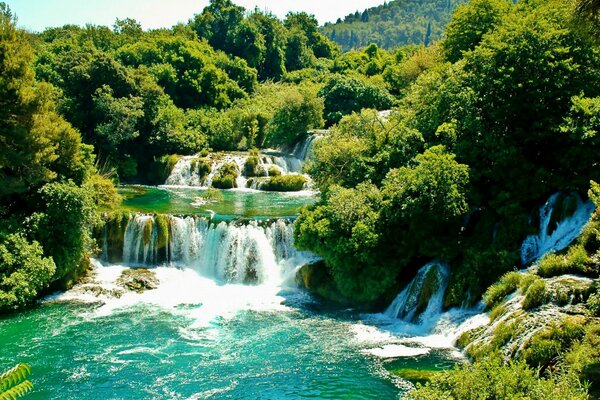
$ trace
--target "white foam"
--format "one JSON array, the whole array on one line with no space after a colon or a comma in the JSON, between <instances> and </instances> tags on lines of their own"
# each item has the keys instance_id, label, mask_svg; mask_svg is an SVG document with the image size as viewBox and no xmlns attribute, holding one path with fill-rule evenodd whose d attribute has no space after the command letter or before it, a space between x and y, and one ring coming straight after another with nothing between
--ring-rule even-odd
<instances>
[{"instance_id":1,"label":"white foam","mask_svg":"<svg viewBox=\"0 0 600 400\"><path fill-rule=\"evenodd\" d=\"M382 347L361 350L361 353L365 354L369 354L381 358L391 358L410 357L414 357L429 354L432 349L426 348L420 348L410 347L399 344L390 344Z\"/></svg>"}]
</instances>

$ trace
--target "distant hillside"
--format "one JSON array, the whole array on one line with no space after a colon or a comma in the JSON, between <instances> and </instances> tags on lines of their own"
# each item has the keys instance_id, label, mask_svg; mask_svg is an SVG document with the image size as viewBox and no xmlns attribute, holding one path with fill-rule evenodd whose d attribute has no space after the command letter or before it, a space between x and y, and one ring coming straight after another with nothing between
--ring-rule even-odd
<instances>
[{"instance_id":1,"label":"distant hillside","mask_svg":"<svg viewBox=\"0 0 600 400\"><path fill-rule=\"evenodd\" d=\"M363 47L375 42L378 46L389 49L408 44L427 44L436 39L440 38L448 21L449 21L454 8L466 0L393 0L388 3L362 11L347 15L344 19L339 19L335 24L329 23L321 28L321 32L340 45L344 51Z\"/></svg>"}]
</instances>

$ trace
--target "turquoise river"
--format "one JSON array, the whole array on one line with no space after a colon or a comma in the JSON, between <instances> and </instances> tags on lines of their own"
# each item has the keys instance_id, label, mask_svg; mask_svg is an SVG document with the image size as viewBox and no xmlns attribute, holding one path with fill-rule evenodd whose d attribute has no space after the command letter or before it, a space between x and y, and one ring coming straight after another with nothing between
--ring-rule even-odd
<instances>
[{"instance_id":1,"label":"turquoise river","mask_svg":"<svg viewBox=\"0 0 600 400\"><path fill-rule=\"evenodd\" d=\"M302 206L316 201L313 193L290 194L225 191L223 202L202 206L192 205L202 189L133 187L123 187L124 207L132 213L118 245L108 243L108 235L99 241L104 250L93 262L94 271L89 278L69 291L48 296L34 308L0 319L0 366L8 366L21 361L31 365L34 390L29 399L399 399L414 385L393 372L409 369L442 370L464 360L452 344L461 323L470 317L463 309L444 313L432 308L424 313L429 320L406 322L389 313L364 314L352 309L339 309L323 303L296 285L295 272L316 257L293 248L293 218ZM159 282L157 288L139 293L118 286L122 272L139 266L152 270ZM168 221L170 234L166 250L161 245L153 212L172 214ZM119 254L108 254L117 247Z\"/></svg>"}]
</instances>

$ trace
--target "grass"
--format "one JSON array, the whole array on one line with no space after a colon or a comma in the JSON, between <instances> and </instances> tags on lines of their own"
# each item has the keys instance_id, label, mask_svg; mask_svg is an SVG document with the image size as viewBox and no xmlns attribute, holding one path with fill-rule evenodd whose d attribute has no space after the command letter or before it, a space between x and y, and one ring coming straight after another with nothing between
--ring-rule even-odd
<instances>
[{"instance_id":1,"label":"grass","mask_svg":"<svg viewBox=\"0 0 600 400\"><path fill-rule=\"evenodd\" d=\"M391 370L390 373L408 381L415 384L425 384L431 380L435 376L440 373L440 371L425 369L401 368L403 369L399 369Z\"/></svg>"},{"instance_id":2,"label":"grass","mask_svg":"<svg viewBox=\"0 0 600 400\"><path fill-rule=\"evenodd\" d=\"M590 267L591 261L589 256L583 245L578 244L570 247L565 254L556 254L554 253L546 255L540 262L538 270L538 274L543 277L550 277L568 274L580 274L587 275L593 272L591 266Z\"/></svg>"},{"instance_id":3,"label":"grass","mask_svg":"<svg viewBox=\"0 0 600 400\"><path fill-rule=\"evenodd\" d=\"M489 309L494 307L504 300L504 298L518 289L523 275L515 271L512 272L509 272L502 276L499 281L495 283L487 289L483 296L483 301Z\"/></svg>"},{"instance_id":4,"label":"grass","mask_svg":"<svg viewBox=\"0 0 600 400\"><path fill-rule=\"evenodd\" d=\"M541 279L538 279L531 284L527 290L524 298L522 301L522 305L525 310L529 310L538 307L547 302L548 298L547 287L545 281Z\"/></svg>"}]
</instances>

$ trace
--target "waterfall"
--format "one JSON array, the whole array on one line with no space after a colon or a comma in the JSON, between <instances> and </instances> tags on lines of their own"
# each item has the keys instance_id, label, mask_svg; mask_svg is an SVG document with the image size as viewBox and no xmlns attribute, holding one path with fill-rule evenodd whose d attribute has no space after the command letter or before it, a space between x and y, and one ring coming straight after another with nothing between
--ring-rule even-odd
<instances>
[{"instance_id":1,"label":"waterfall","mask_svg":"<svg viewBox=\"0 0 600 400\"><path fill-rule=\"evenodd\" d=\"M391 318L398 318L411 323L427 323L437 320L442 311L445 291L448 283L449 273L449 268L447 264L437 261L432 261L421 268L415 277L398 295L384 313Z\"/></svg>"},{"instance_id":2,"label":"waterfall","mask_svg":"<svg viewBox=\"0 0 600 400\"><path fill-rule=\"evenodd\" d=\"M249 177L244 174L246 160L251 156L247 152L238 154L229 154L221 156L209 155L200 162L199 156L188 156L180 158L165 181L165 185L174 186L187 186L207 188L212 187L214 179L224 165L228 163L236 164L240 172L236 179L236 188L241 189L249 188L260 189L260 185L255 178L251 182ZM295 148L293 154L287 154L275 151L271 152L268 151L258 156L259 161L257 171L260 177L268 178L271 168L276 169L283 175L300 173L304 161L309 154L316 136L308 136L306 140L298 143ZM205 162L209 162L210 170L206 170L201 167Z\"/></svg>"},{"instance_id":3,"label":"waterfall","mask_svg":"<svg viewBox=\"0 0 600 400\"><path fill-rule=\"evenodd\" d=\"M318 135L308 135L304 140L296 144L292 153L295 158L299 160L304 161L309 157L312 150L313 144Z\"/></svg>"},{"instance_id":4,"label":"waterfall","mask_svg":"<svg viewBox=\"0 0 600 400\"><path fill-rule=\"evenodd\" d=\"M293 272L285 270L301 265L313 256L296 250L293 245L293 225L291 221L283 220L270 221L261 223L255 220L246 223L232 222L221 222L216 224L205 218L188 216L155 215L137 214L131 216L127 224L123 238L123 261L125 265L151 267L161 265L193 269L201 275L221 282L247 284L258 284L278 282L285 278L282 274ZM109 246L104 242L104 248L119 248L119 246Z\"/></svg>"},{"instance_id":5,"label":"waterfall","mask_svg":"<svg viewBox=\"0 0 600 400\"><path fill-rule=\"evenodd\" d=\"M186 156L179 159L173 168L169 176L165 182L166 185L179 186L202 186L203 183L199 171L198 163L193 164L193 160L197 158L193 156Z\"/></svg>"},{"instance_id":6,"label":"waterfall","mask_svg":"<svg viewBox=\"0 0 600 400\"><path fill-rule=\"evenodd\" d=\"M581 198L576 194L572 194L567 197L559 192L550 197L548 201L539 209L539 234L528 236L524 241L521 247L521 260L523 264L538 260L546 253L555 251L559 251L570 245L579 235L582 229L589 219L595 208L591 201L583 202ZM574 201L574 209L572 214L561 219L564 216L556 213L564 213L565 201Z\"/></svg>"}]
</instances>

